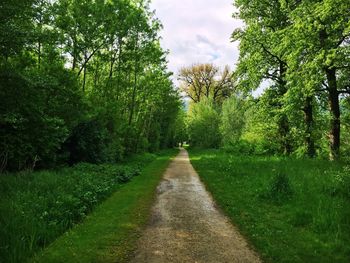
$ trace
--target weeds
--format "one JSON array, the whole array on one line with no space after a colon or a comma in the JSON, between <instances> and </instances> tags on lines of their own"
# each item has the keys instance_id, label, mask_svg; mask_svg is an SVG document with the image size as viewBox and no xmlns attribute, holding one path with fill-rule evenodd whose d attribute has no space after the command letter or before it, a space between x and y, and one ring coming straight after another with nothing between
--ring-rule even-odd
<instances>
[{"instance_id":1,"label":"weeds","mask_svg":"<svg viewBox=\"0 0 350 263\"><path fill-rule=\"evenodd\" d=\"M263 192L261 196L274 202L281 204L291 198L294 192L293 192L291 184L289 178L286 173L282 172L277 172L275 176L272 179L269 186L268 185L267 191Z\"/></svg>"},{"instance_id":2,"label":"weeds","mask_svg":"<svg viewBox=\"0 0 350 263\"><path fill-rule=\"evenodd\" d=\"M335 185L334 194L338 194L345 197L350 199L350 166L345 166L343 171L335 174L334 178L335 182Z\"/></svg>"}]
</instances>

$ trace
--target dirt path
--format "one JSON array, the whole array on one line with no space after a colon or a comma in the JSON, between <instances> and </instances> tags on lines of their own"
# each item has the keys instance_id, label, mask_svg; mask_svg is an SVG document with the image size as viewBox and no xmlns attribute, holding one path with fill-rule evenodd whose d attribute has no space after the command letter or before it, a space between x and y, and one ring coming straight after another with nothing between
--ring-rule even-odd
<instances>
[{"instance_id":1,"label":"dirt path","mask_svg":"<svg viewBox=\"0 0 350 263\"><path fill-rule=\"evenodd\" d=\"M131 261L136 263L169 263L173 262L190 263L196 263L245 262L261 262L256 254L248 247L246 242L236 229L222 213L218 211L209 193L206 191L197 174L190 163L187 151L182 149L180 153L171 163L166 172L163 180L158 187L158 195L156 203L153 208L151 221L145 231L139 242L135 256Z\"/></svg>"}]
</instances>

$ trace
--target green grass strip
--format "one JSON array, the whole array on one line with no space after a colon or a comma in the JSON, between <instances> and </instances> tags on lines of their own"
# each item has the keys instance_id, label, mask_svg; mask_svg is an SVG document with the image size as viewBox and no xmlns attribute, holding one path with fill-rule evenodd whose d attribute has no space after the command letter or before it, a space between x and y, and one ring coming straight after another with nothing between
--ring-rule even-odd
<instances>
[{"instance_id":1,"label":"green grass strip","mask_svg":"<svg viewBox=\"0 0 350 263\"><path fill-rule=\"evenodd\" d=\"M48 262L52 263L59 262L63 262L67 263L72 262L126 262L136 247L136 242L149 218L150 209L154 201L156 188L171 158L175 155L177 151L171 150L166 152L151 163L144 169L141 175L135 178L129 183L123 186L89 215L83 223L78 225L59 238L34 258L32 262Z\"/></svg>"}]
</instances>

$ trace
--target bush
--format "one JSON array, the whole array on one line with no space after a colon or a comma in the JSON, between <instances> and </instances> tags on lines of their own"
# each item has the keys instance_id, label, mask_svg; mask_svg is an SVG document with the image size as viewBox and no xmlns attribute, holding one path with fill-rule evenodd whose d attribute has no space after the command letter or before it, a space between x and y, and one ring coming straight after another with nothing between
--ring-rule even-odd
<instances>
[{"instance_id":1,"label":"bush","mask_svg":"<svg viewBox=\"0 0 350 263\"><path fill-rule=\"evenodd\" d=\"M236 142L231 142L225 145L224 144L223 150L228 153L234 153L244 155L249 155L254 154L255 150L253 145L245 141L241 140Z\"/></svg>"},{"instance_id":2,"label":"bush","mask_svg":"<svg viewBox=\"0 0 350 263\"><path fill-rule=\"evenodd\" d=\"M97 118L80 123L77 127L75 127L71 135L67 140L64 145L64 147L69 154L69 163L72 164L83 162L98 164L106 162L113 162L121 158L122 154L122 146L117 140L113 140L113 138L103 121Z\"/></svg>"}]
</instances>

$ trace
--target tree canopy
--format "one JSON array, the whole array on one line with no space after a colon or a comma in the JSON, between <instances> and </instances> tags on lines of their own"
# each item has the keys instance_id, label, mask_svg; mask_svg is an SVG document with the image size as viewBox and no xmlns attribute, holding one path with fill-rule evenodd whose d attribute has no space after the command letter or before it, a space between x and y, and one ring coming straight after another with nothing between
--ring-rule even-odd
<instances>
[{"instance_id":1,"label":"tree canopy","mask_svg":"<svg viewBox=\"0 0 350 263\"><path fill-rule=\"evenodd\" d=\"M102 162L119 160L128 154L143 151L154 151L174 144L174 129L176 116L181 107L180 98L171 81L171 73L167 70L166 53L160 46L159 39L160 22L149 9L149 1L124 0L120 1L64 0L55 1L43 0L10 1L5 0L0 3L0 92L1 96L0 111L0 158L1 170L18 170L37 167L48 167L61 163L73 163L81 161Z\"/></svg>"}]
</instances>

